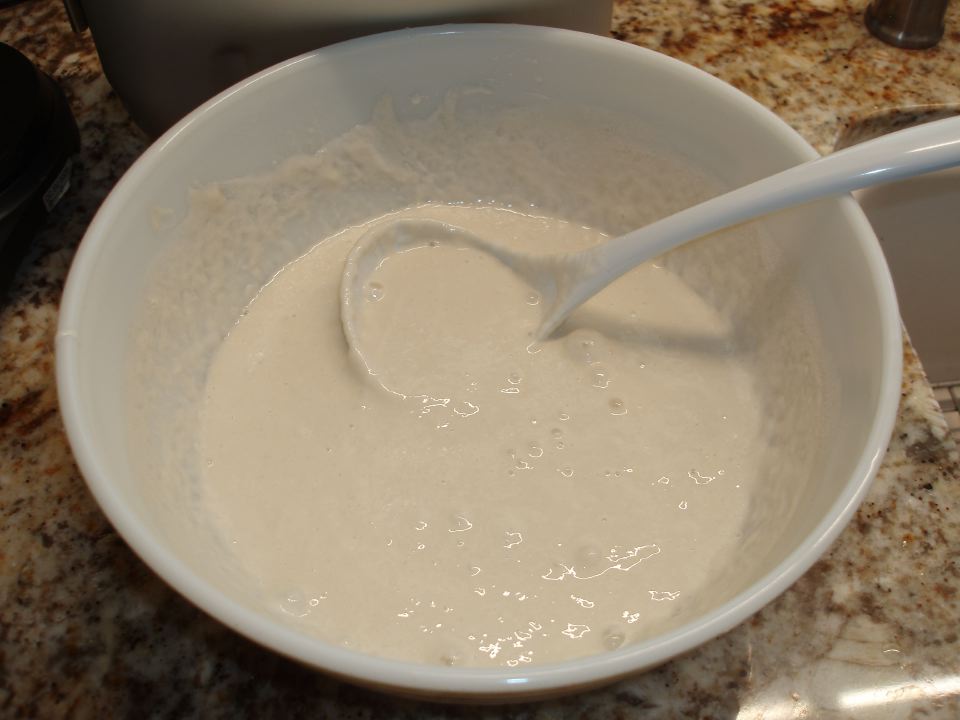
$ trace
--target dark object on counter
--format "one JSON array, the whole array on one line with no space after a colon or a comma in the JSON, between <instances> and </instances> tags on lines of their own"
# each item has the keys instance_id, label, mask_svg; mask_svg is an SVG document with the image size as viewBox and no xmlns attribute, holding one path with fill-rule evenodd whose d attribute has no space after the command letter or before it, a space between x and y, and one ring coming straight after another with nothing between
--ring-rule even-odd
<instances>
[{"instance_id":1,"label":"dark object on counter","mask_svg":"<svg viewBox=\"0 0 960 720\"><path fill-rule=\"evenodd\" d=\"M63 93L52 79L38 70L27 58L10 46L0 43L0 76L3 80L0 119L0 302L4 298L16 271L42 221L58 202L69 186L72 156L79 150L79 133Z\"/></svg>"},{"instance_id":2,"label":"dark object on counter","mask_svg":"<svg viewBox=\"0 0 960 720\"><path fill-rule=\"evenodd\" d=\"M609 33L613 0L352 0L157 0L62 0L75 32L90 29L105 75L136 123L150 135L156 136L216 93L263 69L304 52L352 38L409 27L446 23L497 22L541 25L605 34Z\"/></svg>"},{"instance_id":3,"label":"dark object on counter","mask_svg":"<svg viewBox=\"0 0 960 720\"><path fill-rule=\"evenodd\" d=\"M935 46L940 40L944 32L944 16L949 0L874 0L866 10L865 23L871 33L888 44L907 49L921 49Z\"/></svg>"}]
</instances>

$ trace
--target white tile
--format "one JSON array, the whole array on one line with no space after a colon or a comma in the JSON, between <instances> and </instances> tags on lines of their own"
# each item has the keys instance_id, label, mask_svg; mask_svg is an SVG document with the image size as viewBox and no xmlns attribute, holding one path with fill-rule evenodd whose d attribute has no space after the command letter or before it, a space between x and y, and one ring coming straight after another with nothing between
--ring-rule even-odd
<instances>
[{"instance_id":1,"label":"white tile","mask_svg":"<svg viewBox=\"0 0 960 720\"><path fill-rule=\"evenodd\" d=\"M948 387L936 387L933 389L935 399L938 403L941 410L945 412L952 409L956 408L956 405Z\"/></svg>"},{"instance_id":2,"label":"white tile","mask_svg":"<svg viewBox=\"0 0 960 720\"><path fill-rule=\"evenodd\" d=\"M954 385L949 388L954 403L954 407L960 408L960 385Z\"/></svg>"},{"instance_id":3,"label":"white tile","mask_svg":"<svg viewBox=\"0 0 960 720\"><path fill-rule=\"evenodd\" d=\"M952 411L944 414L948 426L953 434L957 434L960 433L960 412L956 411Z\"/></svg>"}]
</instances>

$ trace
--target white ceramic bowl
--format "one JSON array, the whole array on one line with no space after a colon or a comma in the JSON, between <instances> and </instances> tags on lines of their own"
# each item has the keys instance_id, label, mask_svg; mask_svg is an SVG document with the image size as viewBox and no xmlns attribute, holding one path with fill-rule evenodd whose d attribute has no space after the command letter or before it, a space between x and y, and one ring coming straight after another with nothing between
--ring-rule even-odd
<instances>
[{"instance_id":1,"label":"white ceramic bowl","mask_svg":"<svg viewBox=\"0 0 960 720\"><path fill-rule=\"evenodd\" d=\"M191 469L160 478L130 444L134 412L152 412L148 398L130 403L131 394L153 387L158 407L177 394L178 378L195 392L217 338L206 337L189 353L174 348L130 381L143 305L157 301L145 291L154 268L169 262L164 218L182 216L190 187L261 171L293 153L309 151L369 118L378 100L387 95L426 107L438 104L448 88L483 87L471 103L555 103L600 108L634 120L682 148L723 185L735 186L816 156L810 146L775 116L739 92L704 73L666 57L621 42L565 31L515 26L452 26L397 32L348 42L284 62L220 94L167 132L134 165L109 196L89 228L67 281L57 339L57 374L63 418L78 463L102 509L134 550L181 594L235 630L276 651L360 683L433 698L516 699L553 694L595 685L656 665L731 629L789 587L834 541L858 505L883 456L898 406L901 364L900 326L892 285L876 239L853 200L844 197L776 215L743 242L702 241L671 262L693 287L732 319L756 355L769 423L769 479L753 502L742 554L718 574L716 586L681 626L616 651L555 665L481 670L421 665L367 656L305 636L257 606L225 564L205 522L192 514ZM170 311L190 333L203 335L211 317L229 323L257 287L249 277L215 287L196 286L197 303ZM188 434L196 408L188 403L166 410L147 453L162 453L178 445L172 427ZM292 257L290 248L263 260L261 281ZM809 321L808 332L793 330Z\"/></svg>"}]
</instances>

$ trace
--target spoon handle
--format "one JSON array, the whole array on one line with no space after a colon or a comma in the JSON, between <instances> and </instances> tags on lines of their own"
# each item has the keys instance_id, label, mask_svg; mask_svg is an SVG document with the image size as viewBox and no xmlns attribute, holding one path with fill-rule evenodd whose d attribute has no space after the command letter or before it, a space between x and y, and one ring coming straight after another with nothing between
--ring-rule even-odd
<instances>
[{"instance_id":1,"label":"spoon handle","mask_svg":"<svg viewBox=\"0 0 960 720\"><path fill-rule=\"evenodd\" d=\"M794 167L713 198L607 242L588 251L591 257L583 266L589 270L583 272L541 327L541 336L548 334L574 309L633 267L696 238L769 213L820 198L938 170L960 164L960 117L951 117L891 133Z\"/></svg>"}]
</instances>

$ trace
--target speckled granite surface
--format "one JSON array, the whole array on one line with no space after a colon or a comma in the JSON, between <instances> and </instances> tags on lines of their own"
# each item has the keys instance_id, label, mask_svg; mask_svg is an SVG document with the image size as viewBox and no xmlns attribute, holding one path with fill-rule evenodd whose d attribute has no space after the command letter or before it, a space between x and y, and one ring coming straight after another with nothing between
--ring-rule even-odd
<instances>
[{"instance_id":1,"label":"speckled granite surface","mask_svg":"<svg viewBox=\"0 0 960 720\"><path fill-rule=\"evenodd\" d=\"M960 718L960 477L956 455L916 357L906 341L903 399L892 443L865 504L828 555L783 596L742 626L680 659L614 687L548 703L479 710L414 704L344 685L259 649L200 613L164 585L126 548L92 501L71 459L57 410L52 351L59 295L71 257L98 203L149 141L131 123L103 76L88 36L73 36L57 0L40 0L0 10L0 39L20 49L64 86L80 125L83 146L75 185L50 218L0 317L0 717L309 717L720 718ZM749 2L742 0L638 0L616 3L613 34L622 39L662 50L722 77L773 109L824 152L857 120L893 109L960 104L960 5L951 4L946 37L935 50L907 52L891 48L870 37L860 24L865 1Z\"/></svg>"}]
</instances>

